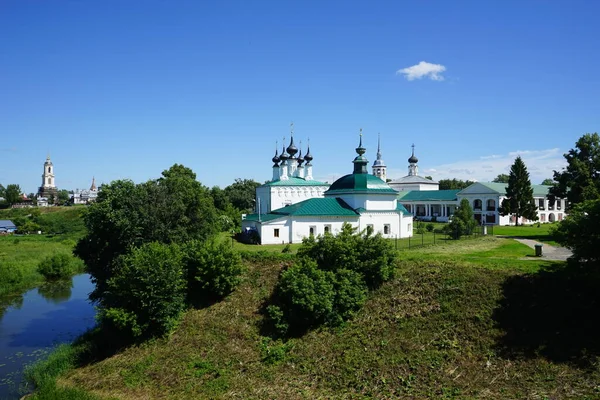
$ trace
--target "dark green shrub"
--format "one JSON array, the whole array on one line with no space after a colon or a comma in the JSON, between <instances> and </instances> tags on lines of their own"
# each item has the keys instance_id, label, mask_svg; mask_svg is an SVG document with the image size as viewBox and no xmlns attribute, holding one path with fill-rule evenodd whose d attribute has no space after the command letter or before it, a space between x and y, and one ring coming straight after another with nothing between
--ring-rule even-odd
<instances>
[{"instance_id":1,"label":"dark green shrub","mask_svg":"<svg viewBox=\"0 0 600 400\"><path fill-rule=\"evenodd\" d=\"M202 242L198 241L191 241L184 246L184 261L188 283L188 299L195 303L224 297L233 291L240 281L240 277L243 268L240 255L226 242L217 243L213 241Z\"/></svg>"},{"instance_id":2,"label":"dark green shrub","mask_svg":"<svg viewBox=\"0 0 600 400\"><path fill-rule=\"evenodd\" d=\"M289 243L282 249L282 253L291 253L292 251L290 244Z\"/></svg>"},{"instance_id":3,"label":"dark green shrub","mask_svg":"<svg viewBox=\"0 0 600 400\"><path fill-rule=\"evenodd\" d=\"M425 229L421 227L419 227L418 229L417 227L416 234L417 234L421 235L425 233Z\"/></svg>"},{"instance_id":4,"label":"dark green shrub","mask_svg":"<svg viewBox=\"0 0 600 400\"><path fill-rule=\"evenodd\" d=\"M5 287L10 288L19 285L23 280L23 274L22 270L14 265L4 262L0 262L0 287Z\"/></svg>"},{"instance_id":5,"label":"dark green shrub","mask_svg":"<svg viewBox=\"0 0 600 400\"><path fill-rule=\"evenodd\" d=\"M286 331L297 332L319 325L327 321L331 316L335 299L335 293L333 273L318 269L314 262L304 259L297 264L282 272L274 292L273 304L267 308L268 315L274 328L278 329L278 334L286 334Z\"/></svg>"},{"instance_id":6,"label":"dark green shrub","mask_svg":"<svg viewBox=\"0 0 600 400\"><path fill-rule=\"evenodd\" d=\"M59 253L52 256L47 257L38 264L37 271L47 279L51 280L56 279L68 278L73 274L74 270L72 263L73 259L71 255L63 253Z\"/></svg>"},{"instance_id":7,"label":"dark green shrub","mask_svg":"<svg viewBox=\"0 0 600 400\"><path fill-rule=\"evenodd\" d=\"M99 312L101 322L107 327L116 329L130 335L134 338L140 337L161 336L169 332L176 326L180 313L185 309L185 293L186 283L183 272L182 254L180 248L175 244L167 245L154 242L143 245L127 254L120 257L117 261L118 267L115 274L108 282L107 290L100 304L101 308Z\"/></svg>"},{"instance_id":8,"label":"dark green shrub","mask_svg":"<svg viewBox=\"0 0 600 400\"><path fill-rule=\"evenodd\" d=\"M433 232L435 228L433 223L430 223L426 225L426 230L429 232Z\"/></svg>"},{"instance_id":9,"label":"dark green shrub","mask_svg":"<svg viewBox=\"0 0 600 400\"><path fill-rule=\"evenodd\" d=\"M361 275L354 271L342 269L337 271L334 277L334 283L335 297L332 316L330 322L333 325L338 324L348 319L363 306L367 299L367 295L368 289Z\"/></svg>"},{"instance_id":10,"label":"dark green shrub","mask_svg":"<svg viewBox=\"0 0 600 400\"><path fill-rule=\"evenodd\" d=\"M373 235L368 232L358 234L349 224L345 224L338 236L326 235L315 238L311 237L304 240L302 245L298 252L299 258L307 258L316 262L319 269L333 271L345 269L355 271L361 274L365 282L370 288L374 288L393 277L397 255L390 243L379 234Z\"/></svg>"}]
</instances>

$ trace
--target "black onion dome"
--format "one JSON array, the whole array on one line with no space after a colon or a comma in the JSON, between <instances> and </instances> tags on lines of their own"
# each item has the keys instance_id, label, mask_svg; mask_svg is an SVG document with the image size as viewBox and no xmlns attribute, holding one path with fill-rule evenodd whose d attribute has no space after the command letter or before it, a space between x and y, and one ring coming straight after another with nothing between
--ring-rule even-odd
<instances>
[{"instance_id":1,"label":"black onion dome","mask_svg":"<svg viewBox=\"0 0 600 400\"><path fill-rule=\"evenodd\" d=\"M291 138L290 144L287 148L287 152L290 156L290 158L294 158L295 154L299 151L298 150L294 143L293 136Z\"/></svg>"},{"instance_id":2,"label":"black onion dome","mask_svg":"<svg viewBox=\"0 0 600 400\"><path fill-rule=\"evenodd\" d=\"M412 146L412 154L410 158L408 160L409 163L414 164L418 163L418 158L415 156L414 151L414 143Z\"/></svg>"},{"instance_id":3,"label":"black onion dome","mask_svg":"<svg viewBox=\"0 0 600 400\"><path fill-rule=\"evenodd\" d=\"M310 152L310 146L309 148L308 146L306 156L305 154L304 159L307 163L308 165L313 159L313 158Z\"/></svg>"},{"instance_id":4,"label":"black onion dome","mask_svg":"<svg viewBox=\"0 0 600 400\"><path fill-rule=\"evenodd\" d=\"M289 157L290 156L286 153L285 144L283 144L282 151L281 155L279 157L282 162L287 160ZM285 141L285 138L284 139Z\"/></svg>"},{"instance_id":5,"label":"black onion dome","mask_svg":"<svg viewBox=\"0 0 600 400\"><path fill-rule=\"evenodd\" d=\"M278 164L280 161L280 159L278 155L278 151L276 150L274 157L273 156L272 161L274 164Z\"/></svg>"},{"instance_id":6,"label":"black onion dome","mask_svg":"<svg viewBox=\"0 0 600 400\"><path fill-rule=\"evenodd\" d=\"M299 155L297 159L298 163L298 166L302 166L302 164L303 164L305 160L302 155L302 150L300 149Z\"/></svg>"}]
</instances>

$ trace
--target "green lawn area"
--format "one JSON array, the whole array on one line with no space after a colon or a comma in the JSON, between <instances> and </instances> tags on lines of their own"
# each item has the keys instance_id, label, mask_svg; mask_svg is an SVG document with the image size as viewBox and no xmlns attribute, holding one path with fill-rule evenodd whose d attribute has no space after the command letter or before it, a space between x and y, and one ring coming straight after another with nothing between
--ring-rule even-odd
<instances>
[{"instance_id":1,"label":"green lawn area","mask_svg":"<svg viewBox=\"0 0 600 400\"><path fill-rule=\"evenodd\" d=\"M528 238L542 242L552 246L559 246L559 244L553 240L551 233L551 229L557 225L557 223L548 223L544 224L539 224L516 226L494 226L493 231L493 235L506 236L510 236Z\"/></svg>"}]
</instances>

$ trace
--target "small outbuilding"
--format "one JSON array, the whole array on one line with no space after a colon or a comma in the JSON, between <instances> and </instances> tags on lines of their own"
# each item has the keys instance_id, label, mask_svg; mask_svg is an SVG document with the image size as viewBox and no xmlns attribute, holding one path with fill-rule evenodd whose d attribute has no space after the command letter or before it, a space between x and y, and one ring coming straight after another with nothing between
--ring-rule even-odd
<instances>
[{"instance_id":1,"label":"small outbuilding","mask_svg":"<svg viewBox=\"0 0 600 400\"><path fill-rule=\"evenodd\" d=\"M16 225L11 221L9 220L0 220L0 234L3 234L14 233L17 229Z\"/></svg>"}]
</instances>

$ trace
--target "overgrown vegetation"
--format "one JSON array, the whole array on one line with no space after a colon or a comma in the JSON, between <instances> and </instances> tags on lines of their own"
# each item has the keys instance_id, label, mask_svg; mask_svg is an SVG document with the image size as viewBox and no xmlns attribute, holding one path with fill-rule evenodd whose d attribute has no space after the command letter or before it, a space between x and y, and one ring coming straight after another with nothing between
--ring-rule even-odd
<instances>
[{"instance_id":1,"label":"overgrown vegetation","mask_svg":"<svg viewBox=\"0 0 600 400\"><path fill-rule=\"evenodd\" d=\"M600 371L592 361L599 355L595 341L598 331L598 319L571 317L582 293L585 302L594 299L594 282L567 279L560 264L526 256L532 249L511 240L488 237L470 241L449 241L442 245L403 252L394 278L382 284L347 323L333 329L313 329L298 339L274 340L260 335L262 317L259 311L277 285L282 269L289 270L289 263L279 260L249 263L240 287L222 302L205 308L189 310L174 333L169 337L121 350L116 356L104 359L84 357L78 368L61 376L56 390L76 388L103 398L218 398L222 397L290 399L299 398L596 398ZM592 313L596 303L590 302L581 313Z\"/></svg>"},{"instance_id":2,"label":"overgrown vegetation","mask_svg":"<svg viewBox=\"0 0 600 400\"><path fill-rule=\"evenodd\" d=\"M188 168L177 164L162 173L162 178L140 184L129 181L116 181L104 186L95 203L90 206L84 217L87 233L77 244L74 253L83 259L96 287L89 297L98 305L101 327L108 331L116 331L135 340L166 335L177 325L181 313L187 305L221 298L230 293L238 283L241 270L241 259L228 245L213 239L219 228L217 213L208 189L196 180L196 175Z\"/></svg>"},{"instance_id":3,"label":"overgrown vegetation","mask_svg":"<svg viewBox=\"0 0 600 400\"><path fill-rule=\"evenodd\" d=\"M366 301L368 288L374 289L393 277L397 254L392 248L389 242L378 235L374 235L369 231L357 234L350 224L344 224L338 235L327 234L317 237L309 237L304 239L302 247L298 250L298 262L282 273L271 300L266 307L267 321L267 328L273 330L273 334L280 336L303 334L307 329L324 324L337 325L351 317Z\"/></svg>"},{"instance_id":4,"label":"overgrown vegetation","mask_svg":"<svg viewBox=\"0 0 600 400\"><path fill-rule=\"evenodd\" d=\"M70 277L74 271L72 264L73 258L70 254L60 253L47 257L38 264L37 271L47 279L50 280L62 279Z\"/></svg>"}]
</instances>

